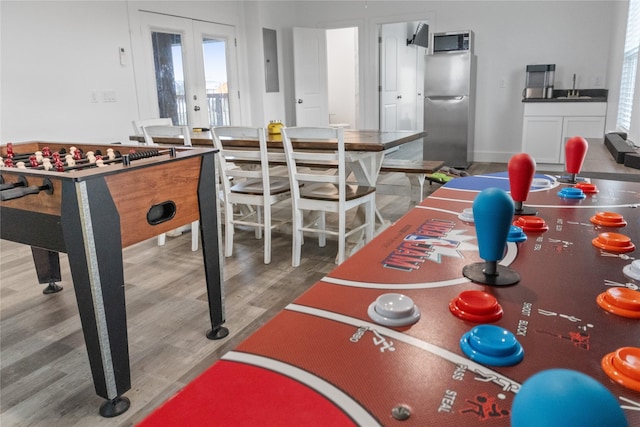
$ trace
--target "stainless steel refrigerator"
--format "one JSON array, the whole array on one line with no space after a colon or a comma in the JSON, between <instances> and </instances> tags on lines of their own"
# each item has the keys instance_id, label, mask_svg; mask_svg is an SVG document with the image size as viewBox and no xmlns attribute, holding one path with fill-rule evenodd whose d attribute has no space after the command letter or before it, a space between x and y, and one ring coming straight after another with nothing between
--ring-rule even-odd
<instances>
[{"instance_id":1,"label":"stainless steel refrigerator","mask_svg":"<svg viewBox=\"0 0 640 427\"><path fill-rule=\"evenodd\" d=\"M475 93L475 57L470 51L456 51L458 52L439 53L425 56L424 107L424 126L428 136L424 139L423 156L424 160L444 160L446 166L462 169L468 168L473 160L474 117Z\"/></svg>"}]
</instances>

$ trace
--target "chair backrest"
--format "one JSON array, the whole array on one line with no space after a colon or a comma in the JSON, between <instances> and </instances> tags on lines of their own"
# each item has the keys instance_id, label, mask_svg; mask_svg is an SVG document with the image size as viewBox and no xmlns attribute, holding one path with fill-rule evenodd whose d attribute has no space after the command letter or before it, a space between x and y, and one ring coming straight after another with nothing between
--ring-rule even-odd
<instances>
[{"instance_id":1,"label":"chair backrest","mask_svg":"<svg viewBox=\"0 0 640 427\"><path fill-rule=\"evenodd\" d=\"M346 195L346 176L344 132L342 128L306 127L288 127L282 129L283 141L290 178L293 200L300 199L300 184L306 182L335 184L339 191L339 201L344 202ZM301 142L307 140L319 144L328 144L337 145L335 150L319 150L296 148L292 140ZM300 168L299 164L320 164L325 163L334 164L337 162L338 168L338 174L329 174L321 168Z\"/></svg>"},{"instance_id":2,"label":"chair backrest","mask_svg":"<svg viewBox=\"0 0 640 427\"><path fill-rule=\"evenodd\" d=\"M268 156L265 132L263 128L228 126L216 127L211 130L215 146L218 150L219 168L224 194L229 194L231 185L230 178L236 179L257 179L262 180L264 197L270 197L270 184ZM260 168L239 168L236 164L242 162L258 163ZM245 146L241 147L230 145L230 141L238 140L250 142Z\"/></svg>"},{"instance_id":3,"label":"chair backrest","mask_svg":"<svg viewBox=\"0 0 640 427\"><path fill-rule=\"evenodd\" d=\"M184 141L184 146L192 146L189 128L185 126L157 125L147 125L142 127L145 143L149 145L154 145L154 137L183 137Z\"/></svg>"},{"instance_id":4,"label":"chair backrest","mask_svg":"<svg viewBox=\"0 0 640 427\"><path fill-rule=\"evenodd\" d=\"M152 119L136 120L132 121L133 128L136 134L142 134L143 132L142 127L146 126L165 125L172 126L173 122L171 118L154 118Z\"/></svg>"}]
</instances>

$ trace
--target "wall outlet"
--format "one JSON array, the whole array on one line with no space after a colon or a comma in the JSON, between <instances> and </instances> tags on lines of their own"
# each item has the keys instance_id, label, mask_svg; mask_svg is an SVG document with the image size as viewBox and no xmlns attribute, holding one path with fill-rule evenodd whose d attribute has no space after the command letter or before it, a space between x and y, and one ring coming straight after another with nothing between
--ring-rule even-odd
<instances>
[{"instance_id":1,"label":"wall outlet","mask_svg":"<svg viewBox=\"0 0 640 427\"><path fill-rule=\"evenodd\" d=\"M596 76L593 81L593 86L596 88L602 87L602 80L600 76Z\"/></svg>"},{"instance_id":2,"label":"wall outlet","mask_svg":"<svg viewBox=\"0 0 640 427\"><path fill-rule=\"evenodd\" d=\"M504 77L502 77L499 82L499 87L502 88L506 88L506 78Z\"/></svg>"},{"instance_id":3,"label":"wall outlet","mask_svg":"<svg viewBox=\"0 0 640 427\"><path fill-rule=\"evenodd\" d=\"M98 92L96 91L91 91L89 95L89 102L92 103L98 103L99 101Z\"/></svg>"},{"instance_id":4,"label":"wall outlet","mask_svg":"<svg viewBox=\"0 0 640 427\"><path fill-rule=\"evenodd\" d=\"M108 103L117 101L116 96L116 92L113 90L103 91L103 102Z\"/></svg>"}]
</instances>

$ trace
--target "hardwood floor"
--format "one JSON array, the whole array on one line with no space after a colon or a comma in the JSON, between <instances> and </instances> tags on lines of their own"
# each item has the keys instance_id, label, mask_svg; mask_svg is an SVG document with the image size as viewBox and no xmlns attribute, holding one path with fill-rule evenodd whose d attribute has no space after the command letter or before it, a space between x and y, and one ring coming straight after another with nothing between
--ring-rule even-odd
<instances>
[{"instance_id":1,"label":"hardwood floor","mask_svg":"<svg viewBox=\"0 0 640 427\"><path fill-rule=\"evenodd\" d=\"M319 248L315 240L309 239L304 246L301 267L291 268L291 249L290 234L274 233L271 265L262 264L262 240L255 240L251 230L238 230L232 258L227 258L224 267L227 326L231 332L228 338L213 342L204 337L209 325L201 252L190 251L190 233L168 238L166 246L158 247L154 238L123 250L132 382L132 389L125 394L131 401L131 409L119 417L109 419L98 416L98 408L102 401L94 391L66 255L61 254L64 291L51 295L43 295L37 281L29 247L2 240L0 246L0 423L4 426L132 426L263 324L335 267L336 245L329 241L326 248ZM377 203L384 217L392 221L401 217L409 207L409 197L378 195ZM585 162L585 170L612 172L624 167L614 163L608 152L590 146L589 163ZM506 170L506 164L476 163L468 170L472 175ZM410 158L423 147L413 144L393 153L393 157ZM384 176L385 182L406 186L406 179L400 175ZM279 213L286 214L289 208L284 204ZM427 187L431 192L439 186L435 184ZM626 167L625 173L640 173Z\"/></svg>"}]
</instances>

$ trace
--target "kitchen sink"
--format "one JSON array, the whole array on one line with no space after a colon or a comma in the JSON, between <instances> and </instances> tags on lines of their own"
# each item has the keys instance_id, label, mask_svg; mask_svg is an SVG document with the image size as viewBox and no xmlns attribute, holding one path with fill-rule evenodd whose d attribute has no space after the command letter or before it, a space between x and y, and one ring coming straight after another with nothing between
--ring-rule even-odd
<instances>
[{"instance_id":1,"label":"kitchen sink","mask_svg":"<svg viewBox=\"0 0 640 427\"><path fill-rule=\"evenodd\" d=\"M560 96L555 99L592 99L592 97L590 96L582 96L572 97L564 96Z\"/></svg>"}]
</instances>

